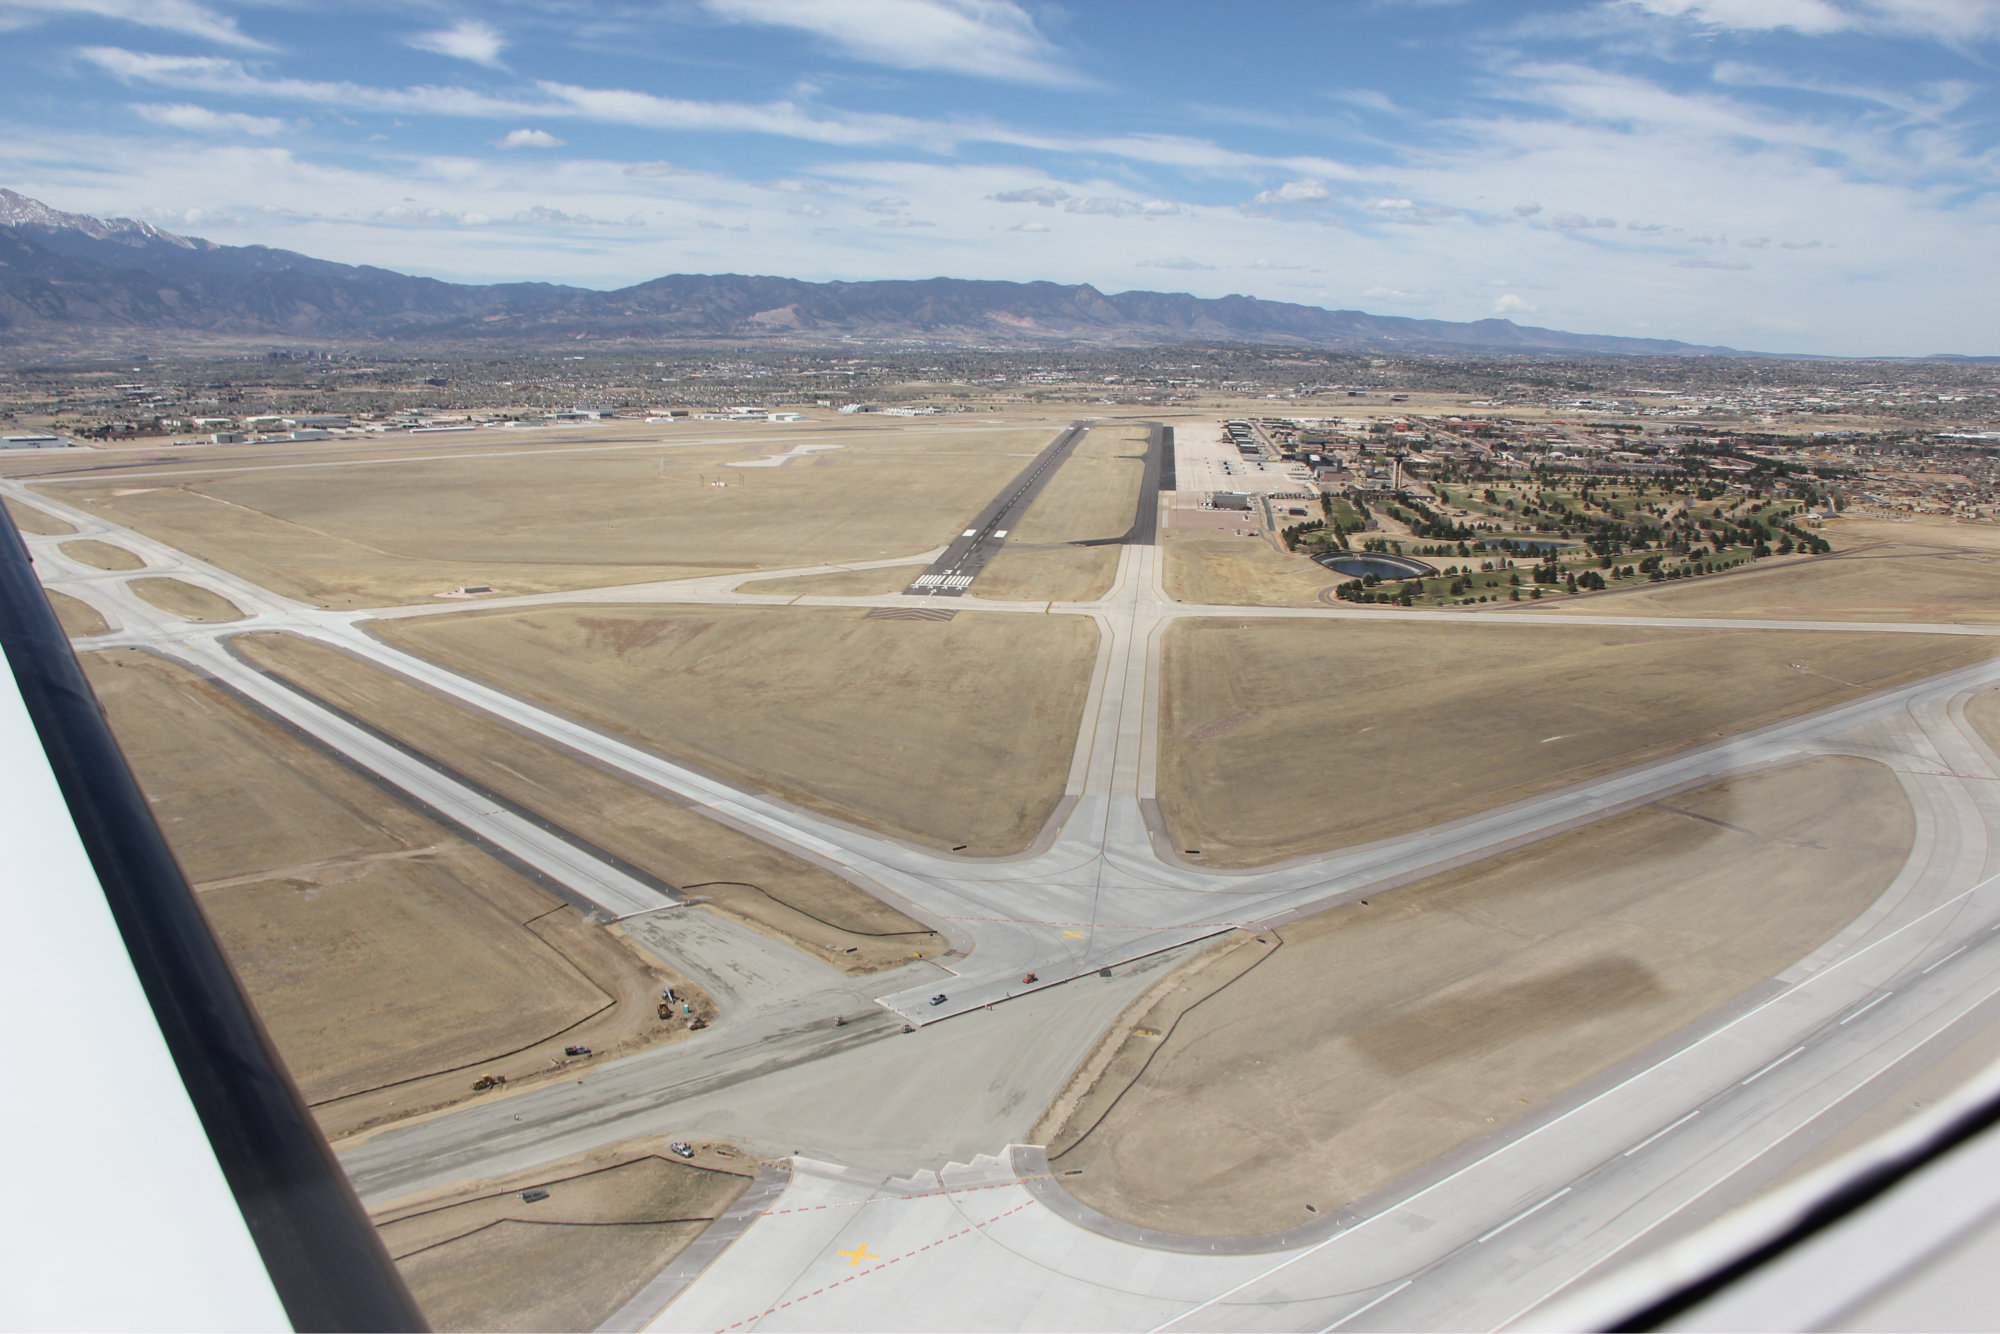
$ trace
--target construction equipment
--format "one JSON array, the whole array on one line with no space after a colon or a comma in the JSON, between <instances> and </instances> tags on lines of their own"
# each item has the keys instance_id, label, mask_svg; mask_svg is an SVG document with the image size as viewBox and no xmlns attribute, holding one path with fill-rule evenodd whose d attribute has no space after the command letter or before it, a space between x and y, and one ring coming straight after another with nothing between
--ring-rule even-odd
<instances>
[{"instance_id":1,"label":"construction equipment","mask_svg":"<svg viewBox=\"0 0 2000 1334\"><path fill-rule=\"evenodd\" d=\"M473 1091L484 1091L506 1084L506 1076L488 1073L482 1075L473 1082L472 1087Z\"/></svg>"},{"instance_id":2,"label":"construction equipment","mask_svg":"<svg viewBox=\"0 0 2000 1334\"><path fill-rule=\"evenodd\" d=\"M565 1046L565 1055L569 1057L587 1057L592 1055L591 1047L578 1044Z\"/></svg>"}]
</instances>

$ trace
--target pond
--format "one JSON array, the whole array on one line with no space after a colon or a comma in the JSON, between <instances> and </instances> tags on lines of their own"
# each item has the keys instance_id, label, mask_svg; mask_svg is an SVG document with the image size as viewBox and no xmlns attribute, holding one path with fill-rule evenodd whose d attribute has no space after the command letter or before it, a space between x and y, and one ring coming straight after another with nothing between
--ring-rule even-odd
<instances>
[{"instance_id":1,"label":"pond","mask_svg":"<svg viewBox=\"0 0 2000 1334\"><path fill-rule=\"evenodd\" d=\"M1429 576L1437 573L1436 567L1419 560L1402 556L1379 553L1338 552L1315 556L1316 561L1334 572L1358 578L1373 574L1384 580Z\"/></svg>"}]
</instances>

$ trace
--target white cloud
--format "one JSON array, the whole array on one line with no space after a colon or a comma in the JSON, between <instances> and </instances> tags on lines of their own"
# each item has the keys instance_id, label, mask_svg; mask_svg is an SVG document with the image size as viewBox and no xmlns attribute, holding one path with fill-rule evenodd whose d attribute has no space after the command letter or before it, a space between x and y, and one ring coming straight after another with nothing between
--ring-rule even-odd
<instances>
[{"instance_id":1,"label":"white cloud","mask_svg":"<svg viewBox=\"0 0 2000 1334\"><path fill-rule=\"evenodd\" d=\"M876 226L886 228L928 228L936 226L935 222L904 217L891 217L879 221Z\"/></svg>"},{"instance_id":2,"label":"white cloud","mask_svg":"<svg viewBox=\"0 0 2000 1334\"><path fill-rule=\"evenodd\" d=\"M1884 32L1955 42L2000 32L2000 0L1830 0L1622 0L1631 8L1658 16L1689 19L1709 27L1739 31L1766 31L1788 29L1808 36L1855 30Z\"/></svg>"},{"instance_id":3,"label":"white cloud","mask_svg":"<svg viewBox=\"0 0 2000 1334\"><path fill-rule=\"evenodd\" d=\"M1319 204L1329 201L1333 196L1325 185L1319 181L1307 179L1288 182L1277 188L1262 191L1253 197L1253 203L1265 205Z\"/></svg>"},{"instance_id":4,"label":"white cloud","mask_svg":"<svg viewBox=\"0 0 2000 1334\"><path fill-rule=\"evenodd\" d=\"M1530 217L1540 213L1543 206L1537 202L1524 200L1514 205L1513 212L1520 217Z\"/></svg>"},{"instance_id":5,"label":"white cloud","mask_svg":"<svg viewBox=\"0 0 2000 1334\"><path fill-rule=\"evenodd\" d=\"M1217 266L1188 257L1168 257L1138 261L1139 267L1184 271L1214 270Z\"/></svg>"},{"instance_id":6,"label":"white cloud","mask_svg":"<svg viewBox=\"0 0 2000 1334\"><path fill-rule=\"evenodd\" d=\"M1554 215L1549 221L1549 225L1557 230L1574 231L1597 229L1611 230L1619 226L1615 219L1604 217L1593 218L1579 213L1567 212Z\"/></svg>"},{"instance_id":7,"label":"white cloud","mask_svg":"<svg viewBox=\"0 0 2000 1334\"><path fill-rule=\"evenodd\" d=\"M1806 33L1824 33L1838 31L1852 25L1854 17L1826 0L1631 0L1636 8L1656 15L1687 18L1720 28L1759 30L1789 28Z\"/></svg>"},{"instance_id":8,"label":"white cloud","mask_svg":"<svg viewBox=\"0 0 2000 1334\"><path fill-rule=\"evenodd\" d=\"M1006 229L1011 232L1034 233L1046 233L1051 230L1046 224L1031 221L1014 224Z\"/></svg>"},{"instance_id":9,"label":"white cloud","mask_svg":"<svg viewBox=\"0 0 2000 1334\"><path fill-rule=\"evenodd\" d=\"M552 148L564 146L566 141L540 129L521 128L513 130L494 142L495 147L508 150L523 148Z\"/></svg>"},{"instance_id":10,"label":"white cloud","mask_svg":"<svg viewBox=\"0 0 2000 1334\"><path fill-rule=\"evenodd\" d=\"M1538 308L1517 294L1509 293L1501 295L1492 305L1492 315L1503 316L1513 312L1535 312Z\"/></svg>"},{"instance_id":11,"label":"white cloud","mask_svg":"<svg viewBox=\"0 0 2000 1334\"><path fill-rule=\"evenodd\" d=\"M1064 211L1077 214L1120 217L1136 215L1165 216L1182 212L1181 206L1166 200L1151 200L1136 202L1112 196L1093 196L1078 198L1067 198L1062 205Z\"/></svg>"},{"instance_id":12,"label":"white cloud","mask_svg":"<svg viewBox=\"0 0 2000 1334\"><path fill-rule=\"evenodd\" d=\"M1055 48L1038 30L1030 13L1010 0L704 0L709 13L727 21L784 27L811 33L858 60L905 69L944 71L1005 80L1049 84L1075 84L1082 80L1062 64Z\"/></svg>"},{"instance_id":13,"label":"white cloud","mask_svg":"<svg viewBox=\"0 0 2000 1334\"><path fill-rule=\"evenodd\" d=\"M143 118L155 124L198 133L233 133L265 136L274 135L286 127L282 119L232 112L220 112L191 104L132 104L132 110Z\"/></svg>"},{"instance_id":14,"label":"white cloud","mask_svg":"<svg viewBox=\"0 0 2000 1334\"><path fill-rule=\"evenodd\" d=\"M1032 203L1048 208L1071 197L1067 191L1057 187L1039 186L1012 190L991 194L985 197L991 201L1007 203Z\"/></svg>"},{"instance_id":15,"label":"white cloud","mask_svg":"<svg viewBox=\"0 0 2000 1334\"><path fill-rule=\"evenodd\" d=\"M864 206L868 212L892 214L898 213L909 205L909 200L899 196L890 196L876 199Z\"/></svg>"},{"instance_id":16,"label":"white cloud","mask_svg":"<svg viewBox=\"0 0 2000 1334\"><path fill-rule=\"evenodd\" d=\"M623 168L623 174L628 177L645 178L663 178L678 174L678 170L672 163L662 160L630 163Z\"/></svg>"},{"instance_id":17,"label":"white cloud","mask_svg":"<svg viewBox=\"0 0 2000 1334\"><path fill-rule=\"evenodd\" d=\"M229 46L247 49L268 49L266 44L240 32L235 19L190 0L0 0L0 27L75 16L111 19L160 30L175 32Z\"/></svg>"},{"instance_id":18,"label":"white cloud","mask_svg":"<svg viewBox=\"0 0 2000 1334\"><path fill-rule=\"evenodd\" d=\"M467 19L445 29L418 34L407 39L408 46L490 67L500 67L500 53L506 44L503 35L491 25L475 19Z\"/></svg>"},{"instance_id":19,"label":"white cloud","mask_svg":"<svg viewBox=\"0 0 2000 1334\"><path fill-rule=\"evenodd\" d=\"M1674 267L1686 269L1727 270L1749 270L1752 266L1746 263L1716 260L1698 257L1687 257L1674 262Z\"/></svg>"}]
</instances>

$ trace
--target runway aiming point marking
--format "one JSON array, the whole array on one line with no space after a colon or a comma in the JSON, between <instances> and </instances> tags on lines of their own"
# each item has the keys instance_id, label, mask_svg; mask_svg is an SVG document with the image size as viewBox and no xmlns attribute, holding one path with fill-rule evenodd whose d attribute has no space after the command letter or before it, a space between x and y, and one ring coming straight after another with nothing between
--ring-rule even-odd
<instances>
[{"instance_id":1,"label":"runway aiming point marking","mask_svg":"<svg viewBox=\"0 0 2000 1334\"><path fill-rule=\"evenodd\" d=\"M886 619L932 621L951 621L957 613L954 609L930 607L877 607L869 610L863 619Z\"/></svg>"}]
</instances>

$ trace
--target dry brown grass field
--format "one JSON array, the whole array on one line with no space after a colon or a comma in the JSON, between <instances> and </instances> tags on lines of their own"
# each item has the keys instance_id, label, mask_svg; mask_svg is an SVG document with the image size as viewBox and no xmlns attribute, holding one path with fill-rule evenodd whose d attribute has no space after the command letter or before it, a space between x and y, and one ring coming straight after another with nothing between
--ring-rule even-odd
<instances>
[{"instance_id":1,"label":"dry brown grass field","mask_svg":"<svg viewBox=\"0 0 2000 1334\"><path fill-rule=\"evenodd\" d=\"M408 444L398 456L356 457L351 446L332 447L326 460L181 466L98 477L77 473L37 483L66 499L291 597L341 608L416 602L471 582L528 593L917 554L943 543L1048 441L1045 430L927 426L923 429L807 429L726 437L721 443L569 445L547 433L482 447ZM771 456L799 443L836 443L843 447L773 467L726 466Z\"/></svg>"},{"instance_id":2,"label":"dry brown grass field","mask_svg":"<svg viewBox=\"0 0 2000 1334\"><path fill-rule=\"evenodd\" d=\"M1089 601L1109 591L1116 574L1119 548L1110 545L1087 547L1070 544L1119 538L1133 526L1137 514L1148 432L1140 427L1105 425L1092 430L1051 479L978 580L974 594L998 600Z\"/></svg>"},{"instance_id":3,"label":"dry brown grass field","mask_svg":"<svg viewBox=\"0 0 2000 1334\"><path fill-rule=\"evenodd\" d=\"M66 521L38 508L20 503L10 497L3 497L0 501L18 529L26 533L48 536L60 536L73 533L77 530Z\"/></svg>"},{"instance_id":4,"label":"dry brown grass field","mask_svg":"<svg viewBox=\"0 0 2000 1334\"><path fill-rule=\"evenodd\" d=\"M129 581L128 586L134 594L155 607L187 620L205 623L224 623L242 619L243 612L226 598L209 590L169 577L149 577Z\"/></svg>"},{"instance_id":5,"label":"dry brown grass field","mask_svg":"<svg viewBox=\"0 0 2000 1334\"><path fill-rule=\"evenodd\" d=\"M1177 622L1164 638L1158 801L1180 847L1201 849L1203 863L1234 866L1262 864L1425 827L1992 655L2000 645L1967 637L1590 626L1532 626L1206 619Z\"/></svg>"},{"instance_id":6,"label":"dry brown grass field","mask_svg":"<svg viewBox=\"0 0 2000 1334\"><path fill-rule=\"evenodd\" d=\"M617 1145L501 1179L468 1183L393 1202L374 1211L377 1229L433 1328L448 1331L595 1329L671 1261L744 1191L757 1169L729 1147L696 1141L693 1161L669 1155L667 1136ZM526 1203L521 1193L538 1187L548 1198Z\"/></svg>"},{"instance_id":7,"label":"dry brown grass field","mask_svg":"<svg viewBox=\"0 0 2000 1334\"><path fill-rule=\"evenodd\" d=\"M1827 530L1838 549L1830 556L1758 565L1721 576L1644 586L1625 592L1557 602L1577 615L1600 614L2000 624L2000 526L1920 520L1904 523L1843 518Z\"/></svg>"},{"instance_id":8,"label":"dry brown grass field","mask_svg":"<svg viewBox=\"0 0 2000 1334\"><path fill-rule=\"evenodd\" d=\"M933 957L946 947L942 937L833 873L712 820L664 794L625 779L338 649L302 637L256 632L230 641L239 654L369 723L498 795L676 887L760 929L774 933L853 974L907 963L914 952Z\"/></svg>"},{"instance_id":9,"label":"dry brown grass field","mask_svg":"<svg viewBox=\"0 0 2000 1334\"><path fill-rule=\"evenodd\" d=\"M145 563L140 557L123 547L99 541L86 539L60 543L59 548L63 554L83 564L107 571L129 571L143 568Z\"/></svg>"},{"instance_id":10,"label":"dry brown grass field","mask_svg":"<svg viewBox=\"0 0 2000 1334\"><path fill-rule=\"evenodd\" d=\"M1317 594L1344 581L1342 577L1302 557L1278 553L1265 538L1219 534L1209 530L1167 527L1161 533L1163 577L1168 595L1178 601L1200 605L1289 607L1323 605Z\"/></svg>"},{"instance_id":11,"label":"dry brown grass field","mask_svg":"<svg viewBox=\"0 0 2000 1334\"><path fill-rule=\"evenodd\" d=\"M1097 645L1097 630L1086 617L961 612L949 623L867 619L860 609L568 606L528 612L500 609L372 623L384 639L746 786L873 828L977 856L1015 852L1034 838L1063 794Z\"/></svg>"},{"instance_id":12,"label":"dry brown grass field","mask_svg":"<svg viewBox=\"0 0 2000 1334\"><path fill-rule=\"evenodd\" d=\"M1239 958L1182 970L1178 983L1130 1010L1107 1041L1141 1049L1111 1063L1111 1074L1130 1085L1104 1116L1105 1094L1076 1099L1089 1123L1064 1126L1054 1140L1076 1145L1054 1161L1070 1191L1100 1210L1136 1223L1194 1235L1264 1234L1324 1216L1636 1054L1809 953L1873 902L1902 866L1915 832L1911 808L1891 770L1872 762L1828 756L1729 780L1264 934L1267 946L1229 945Z\"/></svg>"},{"instance_id":13,"label":"dry brown grass field","mask_svg":"<svg viewBox=\"0 0 2000 1334\"><path fill-rule=\"evenodd\" d=\"M105 633L109 628L108 622L96 609L78 599L57 591L47 591L47 597L66 635L75 638Z\"/></svg>"},{"instance_id":14,"label":"dry brown grass field","mask_svg":"<svg viewBox=\"0 0 2000 1334\"><path fill-rule=\"evenodd\" d=\"M613 934L193 674L136 650L84 654L86 670L171 845L288 1066L331 1134L464 1098L475 1075L488 1068L517 1080L545 1071L567 1041L628 1050L669 1035L650 1005L664 974Z\"/></svg>"}]
</instances>

